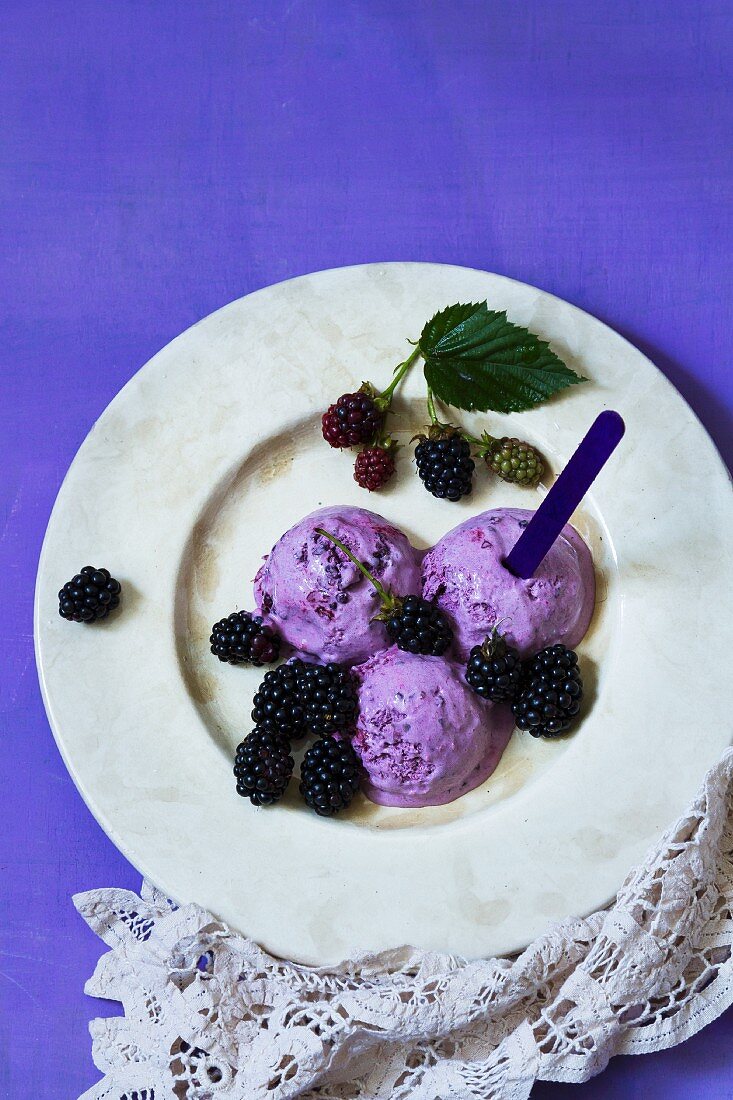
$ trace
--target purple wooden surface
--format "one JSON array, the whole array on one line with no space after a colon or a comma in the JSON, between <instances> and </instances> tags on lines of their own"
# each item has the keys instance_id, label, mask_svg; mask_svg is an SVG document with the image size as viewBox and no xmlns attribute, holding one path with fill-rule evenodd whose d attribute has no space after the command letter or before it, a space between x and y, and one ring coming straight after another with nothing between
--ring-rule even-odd
<instances>
[{"instance_id":1,"label":"purple wooden surface","mask_svg":"<svg viewBox=\"0 0 733 1100\"><path fill-rule=\"evenodd\" d=\"M81 992L101 948L70 907L71 892L98 885L138 886L138 878L92 820L61 763L40 704L32 655L32 590L40 542L59 482L87 430L123 383L161 346L193 322L234 297L292 275L335 265L390 259L443 260L498 271L546 288L607 320L648 353L687 397L730 460L732 399L729 307L733 167L730 154L733 8L728 0L617 0L612 4L492 0L420 3L403 0L204 0L195 4L169 0L3 0L0 81L2 496L0 675L2 679L2 899L0 953L0 1095L15 1100L74 1097L95 1080L85 1023L101 1008ZM582 1088L538 1085L537 1097L733 1097L732 1013L681 1048L643 1059L617 1059L602 1077Z\"/></svg>"}]
</instances>

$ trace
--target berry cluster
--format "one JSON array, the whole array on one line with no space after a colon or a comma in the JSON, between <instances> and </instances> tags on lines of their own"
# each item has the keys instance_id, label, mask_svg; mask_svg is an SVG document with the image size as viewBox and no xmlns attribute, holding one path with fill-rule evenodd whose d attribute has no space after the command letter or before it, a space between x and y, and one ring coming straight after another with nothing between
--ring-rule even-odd
<instances>
[{"instance_id":1,"label":"berry cluster","mask_svg":"<svg viewBox=\"0 0 733 1100\"><path fill-rule=\"evenodd\" d=\"M109 571L104 568L97 569L92 566L84 566L81 571L65 584L58 594L59 602L59 614L64 618L71 621L89 623L106 618L109 612L117 608L120 602L121 584L111 576Z\"/></svg>"},{"instance_id":2,"label":"berry cluster","mask_svg":"<svg viewBox=\"0 0 733 1100\"><path fill-rule=\"evenodd\" d=\"M583 691L582 679L579 671L577 654L560 643L541 650L527 665L522 690L511 705L518 727L536 737L556 737L566 732L579 712Z\"/></svg>"},{"instance_id":3,"label":"berry cluster","mask_svg":"<svg viewBox=\"0 0 733 1100\"><path fill-rule=\"evenodd\" d=\"M262 619L247 612L241 611L232 613L214 624L210 638L211 651L220 661L235 664L250 663L256 667L273 663L278 659L280 651L280 637L271 627L264 625Z\"/></svg>"},{"instance_id":4,"label":"berry cluster","mask_svg":"<svg viewBox=\"0 0 733 1100\"><path fill-rule=\"evenodd\" d=\"M345 394L339 397L336 403L332 404L322 416L322 434L327 443L334 448L345 448L369 442L379 431L384 419L384 412L378 407L369 387L358 392Z\"/></svg>"},{"instance_id":5,"label":"berry cluster","mask_svg":"<svg viewBox=\"0 0 733 1100\"><path fill-rule=\"evenodd\" d=\"M519 691L522 672L522 665L517 651L506 643L505 639L495 628L482 645L477 645L471 650L466 668L466 682L479 696L493 702L511 702Z\"/></svg>"},{"instance_id":6,"label":"berry cluster","mask_svg":"<svg viewBox=\"0 0 733 1100\"><path fill-rule=\"evenodd\" d=\"M270 805L279 800L285 792L293 772L294 764L288 740L261 728L255 728L237 747L233 771L236 778L237 793L243 797L248 797L254 805Z\"/></svg>"},{"instance_id":7,"label":"berry cluster","mask_svg":"<svg viewBox=\"0 0 733 1100\"><path fill-rule=\"evenodd\" d=\"M457 429L447 426L445 428L431 429L427 436L421 435L415 449L415 459L419 476L426 488L434 497L455 502L471 493L473 474L476 465L471 457L470 444Z\"/></svg>"},{"instance_id":8,"label":"berry cluster","mask_svg":"<svg viewBox=\"0 0 733 1100\"><path fill-rule=\"evenodd\" d=\"M544 473L545 466L540 454L527 443L514 438L507 437L489 442L487 437L488 445L484 452L484 459L488 469L506 481L528 487L535 487Z\"/></svg>"},{"instance_id":9,"label":"berry cluster","mask_svg":"<svg viewBox=\"0 0 733 1100\"><path fill-rule=\"evenodd\" d=\"M565 734L578 714L583 694L583 685L576 653L560 643L546 648L525 662L521 662L518 653L495 631L482 645L472 648L466 667L466 681L478 695L493 702L510 702L519 729L528 731L532 736L551 738Z\"/></svg>"},{"instance_id":10,"label":"berry cluster","mask_svg":"<svg viewBox=\"0 0 733 1100\"><path fill-rule=\"evenodd\" d=\"M292 739L298 739L308 735L320 737L351 728L356 720L357 700L355 685L349 672L338 664L315 665L297 658L267 672L254 697L251 717L256 726Z\"/></svg>"},{"instance_id":11,"label":"berry cluster","mask_svg":"<svg viewBox=\"0 0 733 1100\"><path fill-rule=\"evenodd\" d=\"M371 491L379 490L388 482L395 472L395 462L394 453L396 447L393 443L388 446L373 446L364 449L356 456L354 474L354 479L361 487Z\"/></svg>"},{"instance_id":12,"label":"berry cluster","mask_svg":"<svg viewBox=\"0 0 733 1100\"><path fill-rule=\"evenodd\" d=\"M369 383L364 383L358 392L343 394L322 415L322 433L325 440L332 448L343 448L362 445L362 449L356 456L354 468L354 479L360 487L373 491L379 490L388 482L395 472L395 461L396 441L382 431L391 399L391 388L380 395Z\"/></svg>"},{"instance_id":13,"label":"berry cluster","mask_svg":"<svg viewBox=\"0 0 733 1100\"><path fill-rule=\"evenodd\" d=\"M331 816L349 805L359 788L361 779L361 765L358 757L350 742L327 736L317 741L307 750L301 766L300 792L307 804L320 816Z\"/></svg>"},{"instance_id":14,"label":"berry cluster","mask_svg":"<svg viewBox=\"0 0 733 1100\"><path fill-rule=\"evenodd\" d=\"M535 486L544 472L544 463L539 453L529 444L512 437L494 438L485 432L479 440L452 424L442 424L437 418L433 393L428 392L429 427L416 437L415 459L419 476L427 491L437 498L456 502L471 493L475 466L472 450L485 461L487 469L506 481L529 487ZM398 444L384 429L394 390L415 357L414 353L396 372L391 385L380 395L368 381L358 392L342 394L322 415L322 435L333 448L362 447L355 459L354 479L361 487L374 492L384 487L395 473L395 455Z\"/></svg>"},{"instance_id":15,"label":"berry cluster","mask_svg":"<svg viewBox=\"0 0 733 1100\"><path fill-rule=\"evenodd\" d=\"M387 633L391 643L396 644L400 649L411 653L438 656L442 655L450 645L453 637L453 632L445 615L433 602L414 595L410 595L396 601L396 607L385 620Z\"/></svg>"},{"instance_id":16,"label":"berry cluster","mask_svg":"<svg viewBox=\"0 0 733 1100\"><path fill-rule=\"evenodd\" d=\"M349 740L343 737L355 724L357 708L356 686L350 673L339 664L315 665L298 658L267 672L254 697L252 715L255 728L238 747L234 769L239 793L257 805L272 804L283 795L295 767L290 752L290 741L307 736L318 738L306 753L301 769L300 791L306 801L320 816L329 816L348 806L360 785L360 761Z\"/></svg>"}]
</instances>

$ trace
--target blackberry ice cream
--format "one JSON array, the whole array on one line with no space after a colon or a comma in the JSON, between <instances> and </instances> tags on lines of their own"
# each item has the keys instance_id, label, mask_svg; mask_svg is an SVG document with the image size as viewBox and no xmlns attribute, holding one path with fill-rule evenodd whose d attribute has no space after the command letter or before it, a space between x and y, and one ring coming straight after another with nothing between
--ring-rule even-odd
<instances>
[{"instance_id":1,"label":"blackberry ice cream","mask_svg":"<svg viewBox=\"0 0 733 1100\"><path fill-rule=\"evenodd\" d=\"M526 580L515 577L502 563L533 515L532 511L521 509L494 509L465 521L447 534L426 554L423 563L423 597L433 600L449 616L454 628L454 653L462 660L466 660L473 646L481 643L491 628L503 619L501 632L523 657L559 641L574 649L587 631L593 613L595 598L595 581L590 551L576 530L568 524L552 546L533 577Z\"/></svg>"},{"instance_id":2,"label":"blackberry ice cream","mask_svg":"<svg viewBox=\"0 0 733 1100\"><path fill-rule=\"evenodd\" d=\"M380 652L353 670L359 684L359 714L353 745L367 773L363 788L368 797L377 804L402 807L418 807L446 804L478 786L494 771L513 731L514 721L508 707L483 702L466 687L459 666L443 658L410 654L394 647Z\"/></svg>"},{"instance_id":3,"label":"blackberry ice cream","mask_svg":"<svg viewBox=\"0 0 733 1100\"><path fill-rule=\"evenodd\" d=\"M275 545L256 576L254 584L256 603L264 619L277 628L282 637L299 655L322 662L359 663L385 645L384 623L371 621L380 609L380 599L373 586L350 560L329 540L314 530L321 526L338 537L384 586L398 594L419 593L421 553L413 548L404 534L377 514L356 507L327 507L312 513L285 533Z\"/></svg>"}]
</instances>

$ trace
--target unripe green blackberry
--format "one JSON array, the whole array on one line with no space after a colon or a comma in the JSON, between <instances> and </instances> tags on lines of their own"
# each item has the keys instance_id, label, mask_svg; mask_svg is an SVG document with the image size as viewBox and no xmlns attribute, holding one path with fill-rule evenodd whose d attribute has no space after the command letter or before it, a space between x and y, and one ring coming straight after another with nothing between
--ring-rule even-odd
<instances>
[{"instance_id":1,"label":"unripe green blackberry","mask_svg":"<svg viewBox=\"0 0 733 1100\"><path fill-rule=\"evenodd\" d=\"M538 483L544 472L544 463L538 451L529 444L516 438L506 437L492 441L484 456L487 467L505 481L532 488Z\"/></svg>"}]
</instances>

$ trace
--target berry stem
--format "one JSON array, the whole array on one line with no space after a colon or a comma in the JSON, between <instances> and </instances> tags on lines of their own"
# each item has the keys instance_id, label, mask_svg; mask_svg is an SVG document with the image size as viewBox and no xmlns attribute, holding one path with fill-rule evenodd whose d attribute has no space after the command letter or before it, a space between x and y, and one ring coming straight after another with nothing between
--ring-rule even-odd
<instances>
[{"instance_id":1,"label":"berry stem","mask_svg":"<svg viewBox=\"0 0 733 1100\"><path fill-rule=\"evenodd\" d=\"M478 448L478 453L479 457L483 457L488 454L493 446L498 440L487 432L483 432L480 438L476 438L464 430L462 433L467 442Z\"/></svg>"},{"instance_id":2,"label":"berry stem","mask_svg":"<svg viewBox=\"0 0 733 1100\"><path fill-rule=\"evenodd\" d=\"M432 390L429 386L427 389L427 409L431 424L432 425L439 425L439 421L436 413L435 406L434 395Z\"/></svg>"},{"instance_id":3,"label":"berry stem","mask_svg":"<svg viewBox=\"0 0 733 1100\"><path fill-rule=\"evenodd\" d=\"M451 424L440 421L437 415L435 404L435 396L431 388L428 386L426 404L430 422L429 427L439 429L443 431L449 430L453 435L458 435L463 439L472 444L480 445L480 441L476 439L464 430L462 427L458 428Z\"/></svg>"},{"instance_id":4,"label":"berry stem","mask_svg":"<svg viewBox=\"0 0 733 1100\"><path fill-rule=\"evenodd\" d=\"M366 567L346 546L343 542L334 535L321 528L316 528L315 533L324 536L337 546L371 583L380 597L383 606L383 610L389 610L396 606L395 598L370 572Z\"/></svg>"},{"instance_id":5,"label":"berry stem","mask_svg":"<svg viewBox=\"0 0 733 1100\"><path fill-rule=\"evenodd\" d=\"M385 411L390 407L393 394L396 388L420 355L420 348L418 343L406 360L397 365L394 372L393 378L390 384L377 398L375 403Z\"/></svg>"}]
</instances>

